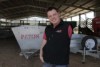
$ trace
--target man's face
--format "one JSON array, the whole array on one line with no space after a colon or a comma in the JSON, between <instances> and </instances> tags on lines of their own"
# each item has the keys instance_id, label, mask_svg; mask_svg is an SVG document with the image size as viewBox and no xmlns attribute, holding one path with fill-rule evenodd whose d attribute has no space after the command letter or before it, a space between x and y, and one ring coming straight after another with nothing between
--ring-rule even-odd
<instances>
[{"instance_id":1,"label":"man's face","mask_svg":"<svg viewBox=\"0 0 100 67\"><path fill-rule=\"evenodd\" d=\"M60 21L60 14L54 9L52 10L47 12L47 14L49 21L53 24L58 24Z\"/></svg>"}]
</instances>

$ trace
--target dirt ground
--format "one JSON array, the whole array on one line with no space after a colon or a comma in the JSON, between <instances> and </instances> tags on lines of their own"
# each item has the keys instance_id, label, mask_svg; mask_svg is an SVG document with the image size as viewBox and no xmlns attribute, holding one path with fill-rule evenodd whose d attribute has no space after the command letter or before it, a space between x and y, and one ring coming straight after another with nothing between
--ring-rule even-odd
<instances>
[{"instance_id":1,"label":"dirt ground","mask_svg":"<svg viewBox=\"0 0 100 67\"><path fill-rule=\"evenodd\" d=\"M27 59L23 56L19 56L20 50L19 46L15 39L0 39L0 67L42 67L42 65L41 61L40 61L38 56L32 56L28 59ZM70 65L68 66L73 67L100 67L100 59L95 58L93 57L87 56L86 59L86 63L84 64L82 64L81 60L82 62L82 58L81 54L72 54L71 52L70 59Z\"/></svg>"}]
</instances>

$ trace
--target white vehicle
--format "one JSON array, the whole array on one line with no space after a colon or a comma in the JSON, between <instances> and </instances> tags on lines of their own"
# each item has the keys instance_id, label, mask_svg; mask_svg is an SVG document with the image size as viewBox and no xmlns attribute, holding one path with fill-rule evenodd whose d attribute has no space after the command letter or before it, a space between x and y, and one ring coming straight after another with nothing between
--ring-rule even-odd
<instances>
[{"instance_id":1,"label":"white vehicle","mask_svg":"<svg viewBox=\"0 0 100 67\"><path fill-rule=\"evenodd\" d=\"M71 42L72 40L71 45L74 46L73 50L72 48L72 52L75 52L73 53L77 52L81 52L83 55L83 60L82 61L84 64L85 60L85 55L89 55L100 59L100 17L96 17L96 18L90 20L93 22L88 21L90 22L86 21L83 23L85 23L85 27L81 27L79 24L79 32L82 32L80 34L76 34L72 35L72 37ZM90 28L91 25L91 30ZM73 45L72 44L73 41Z\"/></svg>"}]
</instances>

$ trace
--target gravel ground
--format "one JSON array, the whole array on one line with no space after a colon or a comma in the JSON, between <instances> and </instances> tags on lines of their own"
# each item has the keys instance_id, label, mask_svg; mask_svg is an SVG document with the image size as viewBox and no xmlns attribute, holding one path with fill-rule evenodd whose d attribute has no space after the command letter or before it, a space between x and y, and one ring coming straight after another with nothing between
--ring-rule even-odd
<instances>
[{"instance_id":1,"label":"gravel ground","mask_svg":"<svg viewBox=\"0 0 100 67\"><path fill-rule=\"evenodd\" d=\"M18 45L18 44L15 39L0 39L0 67L42 67L42 64L40 60L39 61L39 56L32 56L28 59L27 59L23 56L19 56L20 50L19 46ZM72 54L71 52L70 57L70 65L68 66L73 67L100 67L100 59L95 58L93 57L87 56L86 59L86 63L84 64L82 64L81 59L82 61L82 57L81 54Z\"/></svg>"}]
</instances>

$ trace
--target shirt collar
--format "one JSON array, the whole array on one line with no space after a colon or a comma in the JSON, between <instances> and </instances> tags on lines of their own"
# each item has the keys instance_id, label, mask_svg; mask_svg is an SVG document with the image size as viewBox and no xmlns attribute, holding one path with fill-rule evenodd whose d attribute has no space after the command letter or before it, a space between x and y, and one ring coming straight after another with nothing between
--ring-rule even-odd
<instances>
[{"instance_id":1,"label":"shirt collar","mask_svg":"<svg viewBox=\"0 0 100 67\"><path fill-rule=\"evenodd\" d=\"M63 20L61 19L60 23L54 28L56 28L62 25L63 24ZM53 28L53 24L51 24L52 29Z\"/></svg>"}]
</instances>

